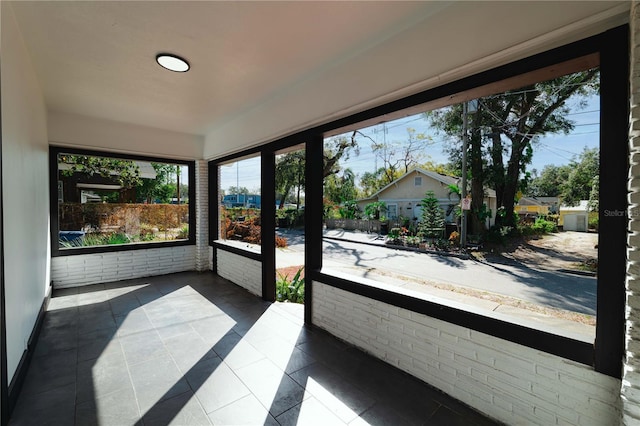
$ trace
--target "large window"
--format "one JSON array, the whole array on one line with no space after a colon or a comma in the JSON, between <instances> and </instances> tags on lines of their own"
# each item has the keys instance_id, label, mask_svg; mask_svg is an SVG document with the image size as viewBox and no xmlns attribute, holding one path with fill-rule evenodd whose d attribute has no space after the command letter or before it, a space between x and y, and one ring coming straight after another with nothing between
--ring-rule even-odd
<instances>
[{"instance_id":1,"label":"large window","mask_svg":"<svg viewBox=\"0 0 640 426\"><path fill-rule=\"evenodd\" d=\"M55 222L51 225L55 230L54 253L67 254L93 250L111 250L161 244L186 244L193 240L192 208L193 204L193 163L136 157L132 158L103 153L57 148L51 148L52 181L55 185L55 197L51 198L55 206Z\"/></svg>"},{"instance_id":2,"label":"large window","mask_svg":"<svg viewBox=\"0 0 640 426\"><path fill-rule=\"evenodd\" d=\"M325 152L339 154L331 174L325 176L325 225L323 259L324 270L364 278L399 292L423 299L444 299L503 316L531 327L587 342L595 340L597 289L599 202L600 76L596 55L566 65L572 72L544 73L553 79L541 81L512 80L510 89L500 84L500 92L485 88L485 93L466 102L415 111L397 119L354 129L325 139Z\"/></svg>"},{"instance_id":3,"label":"large window","mask_svg":"<svg viewBox=\"0 0 640 426\"><path fill-rule=\"evenodd\" d=\"M305 163L305 273L309 283L318 282L589 365L599 372L619 378L623 351L626 212L628 113L628 29L621 27L602 34L312 128L267 145L261 150L272 153L307 139L306 158L322 159ZM306 302L311 307L312 290L305 292ZM312 322L311 310L305 310L305 321ZM275 175L275 169L263 170L263 176ZM275 217L263 225L275 226Z\"/></svg>"},{"instance_id":4,"label":"large window","mask_svg":"<svg viewBox=\"0 0 640 426\"><path fill-rule=\"evenodd\" d=\"M219 215L219 231L218 240L239 248L258 251L261 244L261 211L262 207L261 184L261 163L260 156L255 156L248 158L240 159L218 166L219 178L217 192Z\"/></svg>"}]
</instances>

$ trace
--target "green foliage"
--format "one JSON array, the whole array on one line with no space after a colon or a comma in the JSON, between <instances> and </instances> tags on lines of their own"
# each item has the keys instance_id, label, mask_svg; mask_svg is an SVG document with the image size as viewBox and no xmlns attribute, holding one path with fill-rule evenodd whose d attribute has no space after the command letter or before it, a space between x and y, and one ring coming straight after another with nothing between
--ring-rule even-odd
<instances>
[{"instance_id":1,"label":"green foliage","mask_svg":"<svg viewBox=\"0 0 640 426\"><path fill-rule=\"evenodd\" d=\"M524 236L537 235L541 235L549 233L557 232L557 226L555 223L539 217L537 218L533 224L520 224L518 228L519 232Z\"/></svg>"},{"instance_id":2,"label":"green foliage","mask_svg":"<svg viewBox=\"0 0 640 426\"><path fill-rule=\"evenodd\" d=\"M376 201L365 205L364 210L364 215L369 219L378 219L387 211L387 207L385 201Z\"/></svg>"},{"instance_id":3,"label":"green foliage","mask_svg":"<svg viewBox=\"0 0 640 426\"><path fill-rule=\"evenodd\" d=\"M599 174L599 152L598 148L588 149L585 148L578 158L573 160L569 165L570 171L567 180L562 184L560 196L564 205L575 206L582 200L590 200L592 205L597 205L598 196L599 180L595 183L594 180ZM594 193L594 183L597 187Z\"/></svg>"},{"instance_id":4,"label":"green foliage","mask_svg":"<svg viewBox=\"0 0 640 426\"><path fill-rule=\"evenodd\" d=\"M360 218L360 209L355 201L351 200L352 201L347 201L341 206L339 208L340 217L344 219L356 219Z\"/></svg>"},{"instance_id":5,"label":"green foliage","mask_svg":"<svg viewBox=\"0 0 640 426\"><path fill-rule=\"evenodd\" d=\"M185 226L182 226L176 237L176 239L188 239L189 237L189 226L187 225L183 225Z\"/></svg>"},{"instance_id":6,"label":"green foliage","mask_svg":"<svg viewBox=\"0 0 640 426\"><path fill-rule=\"evenodd\" d=\"M469 163L472 170L472 187L481 187L488 186L497 192L498 208L503 208L507 211L513 211L516 194L528 180L527 166L531 163L536 142L544 135L556 133L567 133L574 128L570 113L575 111L567 101L571 98L579 101L578 109L586 106L586 97L599 91L599 69L591 69L532 84L480 99L478 110L471 118L470 123ZM455 142L449 147L450 159L454 164L459 165L461 156L462 112L462 103L430 112L426 115L434 127L454 138ZM504 221L504 225L515 226L516 218L510 214L499 219Z\"/></svg>"},{"instance_id":7,"label":"green foliage","mask_svg":"<svg viewBox=\"0 0 640 426\"><path fill-rule=\"evenodd\" d=\"M434 238L435 237L441 237L445 226L445 220L444 211L440 208L438 199L436 198L433 191L428 191L420 202L419 204L422 208L422 213L421 220L418 225L418 233L424 237Z\"/></svg>"},{"instance_id":8,"label":"green foliage","mask_svg":"<svg viewBox=\"0 0 640 426\"><path fill-rule=\"evenodd\" d=\"M400 244L402 243L401 236L401 229L396 227L390 229L387 235L387 241L391 244Z\"/></svg>"},{"instance_id":9,"label":"green foliage","mask_svg":"<svg viewBox=\"0 0 640 426\"><path fill-rule=\"evenodd\" d=\"M276 191L280 194L279 205L282 207L290 196L293 189L297 187L297 194L304 190L305 186L305 150L298 150L286 154L282 156L278 156L276 160L275 177L275 183ZM299 204L297 200L296 198L296 204Z\"/></svg>"},{"instance_id":10,"label":"green foliage","mask_svg":"<svg viewBox=\"0 0 640 426\"><path fill-rule=\"evenodd\" d=\"M588 223L589 229L593 229L596 231L600 230L599 229L599 219L597 216L589 219Z\"/></svg>"},{"instance_id":11,"label":"green foliage","mask_svg":"<svg viewBox=\"0 0 640 426\"><path fill-rule=\"evenodd\" d=\"M324 195L332 201L338 204L348 200L357 199L358 193L356 186L356 177L354 173L351 169L347 168L347 169L342 170L342 175L338 173L330 175L325 178L324 191Z\"/></svg>"},{"instance_id":12,"label":"green foliage","mask_svg":"<svg viewBox=\"0 0 640 426\"><path fill-rule=\"evenodd\" d=\"M489 243L495 243L499 244L504 245L508 236L512 235L514 228L510 226L492 226L489 230L484 237L485 241Z\"/></svg>"},{"instance_id":13,"label":"green foliage","mask_svg":"<svg viewBox=\"0 0 640 426\"><path fill-rule=\"evenodd\" d=\"M288 277L278 273L278 278L276 281L276 299L281 302L286 301L294 303L304 303L305 287L305 279L301 277L302 272L304 268L301 267L296 273L291 281L289 281Z\"/></svg>"},{"instance_id":14,"label":"green foliage","mask_svg":"<svg viewBox=\"0 0 640 426\"><path fill-rule=\"evenodd\" d=\"M551 165L545 165L539 176L533 178L528 187L526 192L529 196L538 197L546 196L551 197L555 197L560 195L562 187L567 181L571 170L568 165L559 166Z\"/></svg>"},{"instance_id":15,"label":"green foliage","mask_svg":"<svg viewBox=\"0 0 640 426\"><path fill-rule=\"evenodd\" d=\"M112 179L120 184L123 188L132 188L141 183L140 172L138 165L133 161L113 158L81 155L58 154L58 164L65 164L70 166L70 170L61 170L62 175L67 176L71 176L75 173L82 173L91 176L98 175L104 178Z\"/></svg>"}]
</instances>

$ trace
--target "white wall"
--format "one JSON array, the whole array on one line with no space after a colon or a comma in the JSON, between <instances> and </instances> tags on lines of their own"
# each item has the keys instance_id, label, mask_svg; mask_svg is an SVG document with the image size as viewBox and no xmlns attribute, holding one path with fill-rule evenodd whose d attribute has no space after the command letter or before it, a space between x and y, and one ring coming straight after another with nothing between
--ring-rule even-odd
<instances>
[{"instance_id":1,"label":"white wall","mask_svg":"<svg viewBox=\"0 0 640 426\"><path fill-rule=\"evenodd\" d=\"M217 274L226 279L246 289L253 294L262 297L262 263L218 248L216 252L217 260Z\"/></svg>"},{"instance_id":2,"label":"white wall","mask_svg":"<svg viewBox=\"0 0 640 426\"><path fill-rule=\"evenodd\" d=\"M99 283L125 280L129 279L187 271L196 270L196 245L172 247L89 254L56 257L52 259L51 272L51 279L55 288L61 288L76 287Z\"/></svg>"},{"instance_id":3,"label":"white wall","mask_svg":"<svg viewBox=\"0 0 640 426\"><path fill-rule=\"evenodd\" d=\"M65 113L49 111L48 116L48 128L49 140L51 144L69 147L125 153L179 159L193 160L202 158L204 138L199 136L136 125Z\"/></svg>"},{"instance_id":4,"label":"white wall","mask_svg":"<svg viewBox=\"0 0 640 426\"><path fill-rule=\"evenodd\" d=\"M1 26L2 30L1 45L2 56L1 71L2 117L2 153L4 253L4 267L6 291L6 313L8 377L10 381L23 354L48 288L49 278L49 217L48 150L46 110L42 93L21 35L15 21L11 6L2 1Z\"/></svg>"},{"instance_id":5,"label":"white wall","mask_svg":"<svg viewBox=\"0 0 640 426\"><path fill-rule=\"evenodd\" d=\"M523 425L618 425L621 415L619 405L620 381L596 372L590 367L488 335L313 281L313 324L440 389L453 397L506 424Z\"/></svg>"},{"instance_id":6,"label":"white wall","mask_svg":"<svg viewBox=\"0 0 640 426\"><path fill-rule=\"evenodd\" d=\"M633 4L630 21L631 88L630 106L631 110L630 127L629 213L628 244L627 257L628 261L626 287L627 292L626 321L626 355L624 360L622 390L622 397L624 412L623 422L627 425L640 424L640 271L640 217L638 213L640 206L640 4L636 0Z\"/></svg>"}]
</instances>

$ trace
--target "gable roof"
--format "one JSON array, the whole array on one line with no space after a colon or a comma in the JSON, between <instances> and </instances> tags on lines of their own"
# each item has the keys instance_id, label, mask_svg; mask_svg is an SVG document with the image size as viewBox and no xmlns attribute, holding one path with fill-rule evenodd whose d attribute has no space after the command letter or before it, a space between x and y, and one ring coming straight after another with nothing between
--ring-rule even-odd
<instances>
[{"instance_id":1,"label":"gable roof","mask_svg":"<svg viewBox=\"0 0 640 426\"><path fill-rule=\"evenodd\" d=\"M446 185L458 185L460 178L455 177L441 174L436 172L426 170L418 168L409 171L385 186L370 196L362 199L363 200L367 200L372 199L376 197L385 190L412 175L420 175L420 174L433 179L442 183Z\"/></svg>"}]
</instances>

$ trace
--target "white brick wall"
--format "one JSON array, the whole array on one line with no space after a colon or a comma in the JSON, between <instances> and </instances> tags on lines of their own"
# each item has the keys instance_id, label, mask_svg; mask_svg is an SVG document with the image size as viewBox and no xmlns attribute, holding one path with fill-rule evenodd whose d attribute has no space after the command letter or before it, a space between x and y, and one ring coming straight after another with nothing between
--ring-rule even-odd
<instances>
[{"instance_id":1,"label":"white brick wall","mask_svg":"<svg viewBox=\"0 0 640 426\"><path fill-rule=\"evenodd\" d=\"M213 271L214 267L213 260L214 247L210 246L208 248L209 257L208 258L208 262L209 270Z\"/></svg>"},{"instance_id":2,"label":"white brick wall","mask_svg":"<svg viewBox=\"0 0 640 426\"><path fill-rule=\"evenodd\" d=\"M585 425L611 425L619 423L620 410L617 406L619 399L620 381L595 372L590 367L478 332L335 288L318 282L313 282L313 323L342 339L413 375L486 414L508 424L539 425L562 424Z\"/></svg>"},{"instance_id":3,"label":"white brick wall","mask_svg":"<svg viewBox=\"0 0 640 426\"><path fill-rule=\"evenodd\" d=\"M209 267L210 261L209 253L208 228L209 215L208 206L208 162L204 160L198 160L195 165L196 183L195 181L196 189L196 257L195 259L197 271L204 271L211 268Z\"/></svg>"},{"instance_id":4,"label":"white brick wall","mask_svg":"<svg viewBox=\"0 0 640 426\"><path fill-rule=\"evenodd\" d=\"M246 289L250 292L258 296L262 297L262 263L227 251L218 249L217 252L217 273L222 277Z\"/></svg>"},{"instance_id":5,"label":"white brick wall","mask_svg":"<svg viewBox=\"0 0 640 426\"><path fill-rule=\"evenodd\" d=\"M53 282L54 288L65 288L157 275L186 271L195 270L195 246L179 246L175 247L160 248L93 254L53 257L51 264L51 278Z\"/></svg>"},{"instance_id":6,"label":"white brick wall","mask_svg":"<svg viewBox=\"0 0 640 426\"><path fill-rule=\"evenodd\" d=\"M623 423L627 425L640 424L640 327L640 272L640 214L640 165L640 4L633 1L630 18L630 55L631 98L630 137L629 205L628 264L627 271L626 352L622 385Z\"/></svg>"}]
</instances>

